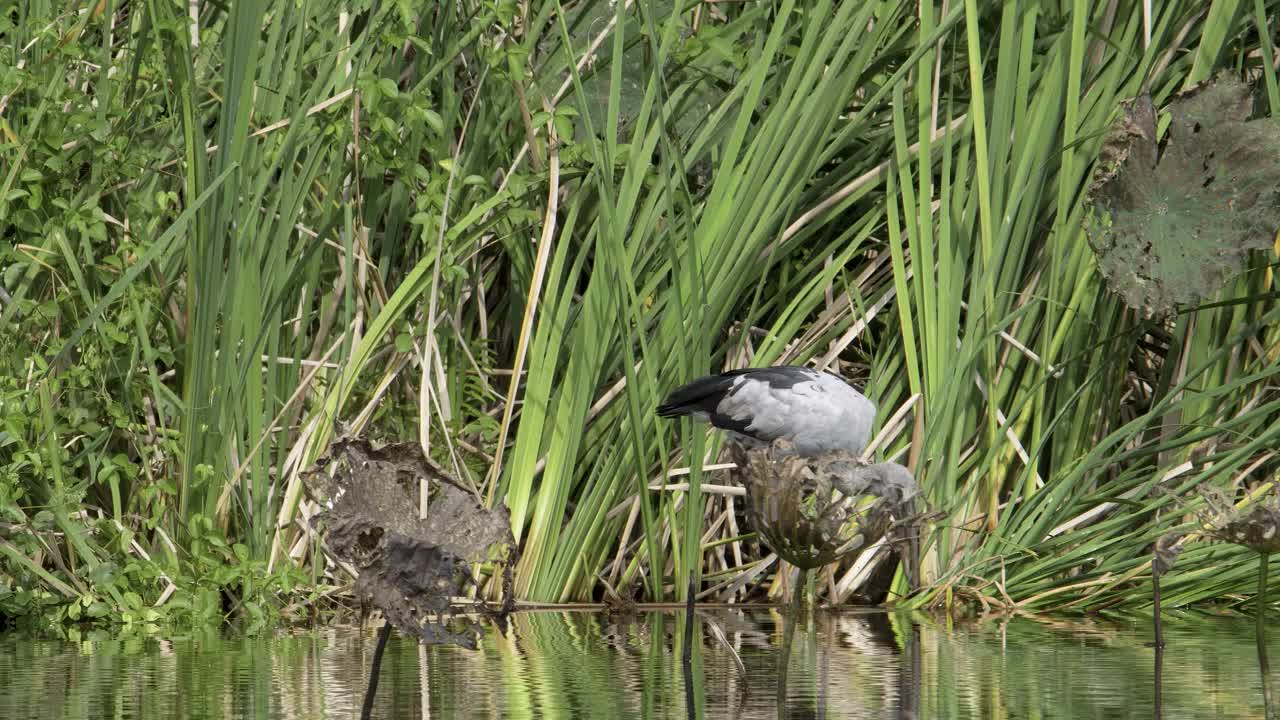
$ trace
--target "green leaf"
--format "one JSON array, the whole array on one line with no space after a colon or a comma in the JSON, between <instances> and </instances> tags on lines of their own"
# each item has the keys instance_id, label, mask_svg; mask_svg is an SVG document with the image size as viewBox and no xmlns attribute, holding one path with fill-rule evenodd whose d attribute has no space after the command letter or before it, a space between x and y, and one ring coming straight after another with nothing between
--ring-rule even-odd
<instances>
[{"instance_id":1,"label":"green leaf","mask_svg":"<svg viewBox=\"0 0 1280 720\"><path fill-rule=\"evenodd\" d=\"M428 108L423 108L423 115L429 127L438 134L444 133L444 123L439 113Z\"/></svg>"},{"instance_id":2,"label":"green leaf","mask_svg":"<svg viewBox=\"0 0 1280 720\"><path fill-rule=\"evenodd\" d=\"M569 141L573 139L574 135L574 127L572 119L566 115L557 114L554 118L554 125L557 133L561 140Z\"/></svg>"},{"instance_id":3,"label":"green leaf","mask_svg":"<svg viewBox=\"0 0 1280 720\"><path fill-rule=\"evenodd\" d=\"M95 601L86 608L85 613L92 618L100 618L105 617L111 613L111 606L104 601Z\"/></svg>"},{"instance_id":4,"label":"green leaf","mask_svg":"<svg viewBox=\"0 0 1280 720\"><path fill-rule=\"evenodd\" d=\"M117 577L118 569L114 563L108 562L101 562L89 572L89 579L95 586L104 587L113 583Z\"/></svg>"}]
</instances>

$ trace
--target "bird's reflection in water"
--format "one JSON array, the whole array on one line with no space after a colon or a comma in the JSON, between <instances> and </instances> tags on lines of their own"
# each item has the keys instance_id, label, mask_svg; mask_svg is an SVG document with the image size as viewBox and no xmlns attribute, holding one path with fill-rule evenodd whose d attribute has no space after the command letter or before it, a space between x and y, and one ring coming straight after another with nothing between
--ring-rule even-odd
<instances>
[{"instance_id":1,"label":"bird's reflection in water","mask_svg":"<svg viewBox=\"0 0 1280 720\"><path fill-rule=\"evenodd\" d=\"M728 707L718 707L712 715L739 718L775 717L781 720L858 716L893 717L909 719L919 718L921 665L919 630L905 620L895 624L887 613L818 610L795 617L791 654L783 654L790 612L781 610L767 613L718 613L704 620L716 624L734 652L741 655L747 674L736 697L722 696ZM686 693L686 709L690 718L706 716ZM707 646L713 653L718 650L714 632L705 632ZM860 685L862 692L851 694L847 688ZM685 678L688 685L696 684L696 678Z\"/></svg>"},{"instance_id":2,"label":"bird's reflection in water","mask_svg":"<svg viewBox=\"0 0 1280 720\"><path fill-rule=\"evenodd\" d=\"M897 717L901 720L915 720L920 719L922 674L922 657L920 627L912 623L910 629L905 656L899 663L898 712Z\"/></svg>"},{"instance_id":3,"label":"bird's reflection in water","mask_svg":"<svg viewBox=\"0 0 1280 720\"><path fill-rule=\"evenodd\" d=\"M691 664L681 667L685 714L688 718L725 717L746 720L775 717L781 720L859 716L918 718L920 665L918 629L904 621L895 626L887 613L819 610L801 615L796 624L789 664L781 664L787 612L780 611L719 611L698 614L698 631L704 642L694 645ZM649 637L651 643L675 643L681 622L646 622L650 629L660 630ZM720 667L733 664L733 682L705 677L704 662ZM738 656L742 665L724 662L719 656L730 654ZM852 684L864 689L856 698L847 691ZM614 630L605 637L620 638L627 633ZM710 679L719 687L706 688L704 682ZM708 652L716 656L716 660L707 659ZM666 653L675 645L666 644Z\"/></svg>"}]
</instances>

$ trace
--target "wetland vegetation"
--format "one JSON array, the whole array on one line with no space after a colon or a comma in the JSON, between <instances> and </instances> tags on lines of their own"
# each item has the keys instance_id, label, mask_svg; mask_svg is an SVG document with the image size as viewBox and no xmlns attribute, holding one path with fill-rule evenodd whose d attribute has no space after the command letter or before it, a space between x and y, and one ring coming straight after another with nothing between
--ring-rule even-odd
<instances>
[{"instance_id":1,"label":"wetland vegetation","mask_svg":"<svg viewBox=\"0 0 1280 720\"><path fill-rule=\"evenodd\" d=\"M692 0L309 0L20 2L0 6L0 621L80 636L102 625L193 627L233 619L247 626L328 620L352 604L350 579L308 524L319 508L303 492L302 475L340 436L414 442L490 507L506 506L520 551L513 592L527 602L780 601L792 578L743 521L743 502L716 467L720 438L699 426L661 422L653 408L680 381L727 367L807 362L843 374L877 403L875 456L911 467L935 520L922 536L918 588L888 549L816 571L819 603L889 602L900 608L1117 615L1149 612L1154 543L1176 532L1181 554L1159 581L1165 610L1252 611L1258 556L1213 537L1207 492L1242 513L1276 493L1280 423L1280 322L1275 206L1230 190L1275 179L1280 160L1268 144L1280 106L1275 48L1280 2L1179 1L703 2ZM319 640L284 635L269 647L311 669ZM1240 83L1228 102L1178 105L1216 81ZM139 640L121 664L167 662L156 640ZM969 696L926 697L933 705L989 702L982 675ZM1136 188L1170 193L1161 213L1131 202ZM1187 148L1225 148L1218 165L1191 166ZM477 593L499 595L498 573L481 567ZM1189 253L1191 259L1148 268L1140 257ZM1129 157L1152 161L1141 174L1126 173Z\"/></svg>"}]
</instances>

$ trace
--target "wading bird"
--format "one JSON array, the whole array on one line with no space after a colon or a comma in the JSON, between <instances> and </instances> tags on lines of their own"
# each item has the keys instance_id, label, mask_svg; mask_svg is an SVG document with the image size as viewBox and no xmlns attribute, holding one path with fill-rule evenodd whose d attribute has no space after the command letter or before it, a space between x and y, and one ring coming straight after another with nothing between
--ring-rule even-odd
<instances>
[{"instance_id":1,"label":"wading bird","mask_svg":"<svg viewBox=\"0 0 1280 720\"><path fill-rule=\"evenodd\" d=\"M658 416L671 418L688 415L729 432L730 436L746 448L766 446L779 438L793 443L795 454L805 457L840 451L857 458L867 446L876 408L871 401L836 375L803 367L776 366L764 368L744 368L697 379L674 390L657 409Z\"/></svg>"}]
</instances>

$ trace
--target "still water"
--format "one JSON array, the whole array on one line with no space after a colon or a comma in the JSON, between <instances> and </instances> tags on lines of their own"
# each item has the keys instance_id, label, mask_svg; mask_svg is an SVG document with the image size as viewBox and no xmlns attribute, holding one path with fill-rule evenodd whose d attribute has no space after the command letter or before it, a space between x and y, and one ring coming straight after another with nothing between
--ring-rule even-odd
<instances>
[{"instance_id":1,"label":"still water","mask_svg":"<svg viewBox=\"0 0 1280 720\"><path fill-rule=\"evenodd\" d=\"M690 699L677 642L684 628L674 613L648 612L620 621L590 612L523 612L515 615L505 636L490 624L477 650L423 646L393 633L384 658L374 715L379 718L851 718L1112 719L1153 717L1153 656L1148 625L1082 620L1012 618L948 626L929 618L909 618L881 613L819 613L796 629L785 691L780 699L778 658L783 626L777 610L703 612L696 624ZM166 638L136 637L68 642L0 635L0 718L220 718L309 719L358 717L377 631L334 628L250 638L212 631ZM1263 712L1252 623L1244 619L1166 619L1167 648L1163 662L1163 718L1261 719ZM726 644L735 650L745 669L743 674Z\"/></svg>"}]
</instances>

